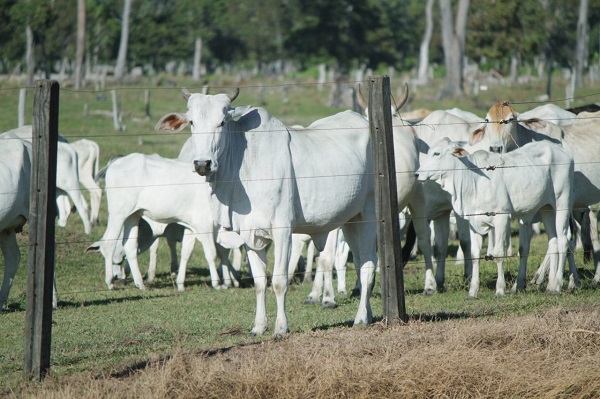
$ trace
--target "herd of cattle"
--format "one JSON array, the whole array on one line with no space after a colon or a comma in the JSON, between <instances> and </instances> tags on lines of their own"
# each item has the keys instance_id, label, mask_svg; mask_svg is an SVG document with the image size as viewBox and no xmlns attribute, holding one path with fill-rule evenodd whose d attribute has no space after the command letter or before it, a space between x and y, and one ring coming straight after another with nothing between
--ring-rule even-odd
<instances>
[{"instance_id":1,"label":"herd of cattle","mask_svg":"<svg viewBox=\"0 0 600 399\"><path fill-rule=\"evenodd\" d=\"M332 265L338 269L338 290L345 290L345 261L351 250L358 278L356 289L361 298L354 323L368 325L372 320L370 298L377 264L375 199L368 118L349 110L316 121L307 127L285 125L261 107L231 106L240 91L211 95L183 91L188 111L168 113L157 122L156 129L176 133L190 126L192 134L175 160L153 155L132 154L112 159L101 171L98 166L99 148L92 140L59 141L57 167L57 196L58 224L64 227L73 202L88 235L98 220L102 191L98 183L104 180L109 220L103 237L87 249L102 254L105 261L105 283L110 290L124 276L123 263L126 258L134 283L141 290L155 278L157 237L166 237L171 251L171 269L180 291L184 289L186 267L196 240L201 241L214 289L238 286L241 261L240 246L245 246L256 292L256 315L251 333L258 336L266 331L267 245L274 243L272 286L278 304L274 335L283 335L289 332L284 299L303 246L309 241L318 252L317 273L309 302L322 300L324 307L334 304ZM503 263L510 249L511 219L519 220L519 272L513 290L525 290L527 261L534 223L542 221L548 237L548 251L535 276L537 285L548 275L547 292L558 293L562 290L565 265L569 263L568 289L574 289L579 283L573 255L575 233L592 206L600 201L600 115L586 113L575 114L548 103L519 115L508 102L493 105L484 119L459 109L419 113L417 118L399 111L406 98L392 112L398 207L411 216L410 226L426 264L424 293L431 294L443 289L451 212L455 215L460 246L465 256L465 276L470 278L469 298L477 298L483 235L488 234L492 257L499 267L495 295L505 295ZM31 173L31 126L26 126L0 135L0 182L3 192L0 198L0 241L5 267L0 297L0 309L4 307L21 256L15 237L29 218L29 188ZM594 285L600 281L599 244L595 216L590 217L589 235L597 258ZM147 276L144 282L137 260L138 253L151 249ZM81 186L90 191L90 210L81 192ZM176 242L182 242L179 263L175 252ZM434 257L431 226L437 251Z\"/></svg>"}]
</instances>

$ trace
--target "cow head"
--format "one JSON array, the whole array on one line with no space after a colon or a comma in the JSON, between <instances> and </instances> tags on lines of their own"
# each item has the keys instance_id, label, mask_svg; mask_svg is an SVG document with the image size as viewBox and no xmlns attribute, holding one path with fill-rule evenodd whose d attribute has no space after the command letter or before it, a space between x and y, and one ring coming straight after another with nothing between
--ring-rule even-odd
<instances>
[{"instance_id":1,"label":"cow head","mask_svg":"<svg viewBox=\"0 0 600 399\"><path fill-rule=\"evenodd\" d=\"M185 114L177 113L170 113L162 117L154 128L158 130L163 130L171 132L179 132L187 126L191 125L194 158L193 163L195 171L202 176L209 176L218 170L218 160L225 146L222 141L226 135L228 122L233 118L235 111L230 105L240 93L238 88L228 94L207 95L199 93L191 93L183 87L182 94L187 103L188 110Z\"/></svg>"},{"instance_id":2,"label":"cow head","mask_svg":"<svg viewBox=\"0 0 600 399\"><path fill-rule=\"evenodd\" d=\"M471 133L469 144L474 145L483 139L487 133L490 143L490 152L505 153L516 144L515 138L518 118L518 114L507 100L501 103L499 102L493 105L488 112L484 123Z\"/></svg>"},{"instance_id":3,"label":"cow head","mask_svg":"<svg viewBox=\"0 0 600 399\"><path fill-rule=\"evenodd\" d=\"M455 158L463 158L469 153L459 145L448 138L445 137L432 146L430 148L426 156L422 160L416 174L417 179L422 182L430 180L435 181L440 180L444 175L446 171L455 169Z\"/></svg>"}]
</instances>

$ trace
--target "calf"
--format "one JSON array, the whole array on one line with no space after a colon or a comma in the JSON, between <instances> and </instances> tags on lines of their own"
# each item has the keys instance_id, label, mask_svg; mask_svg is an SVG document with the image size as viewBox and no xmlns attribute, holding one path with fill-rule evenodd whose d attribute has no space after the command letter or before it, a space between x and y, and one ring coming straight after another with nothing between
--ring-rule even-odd
<instances>
[{"instance_id":1,"label":"calf","mask_svg":"<svg viewBox=\"0 0 600 399\"><path fill-rule=\"evenodd\" d=\"M573 188L573 158L561 146L545 141L529 144L509 153L501 154L478 151L469 156L463 148L445 138L430 148L428 155L421 164L417 174L420 181L435 180L442 189L451 195L454 212L469 222L471 241L478 245L472 245L473 273L469 294L470 299L477 297L479 286L479 250L482 235L495 228L494 256L497 262L498 272L496 296L504 296L505 288L503 262L507 249L511 215L520 219L520 265L517 281L517 289L525 289L526 265L530 242L530 225L536 216L540 216L546 227L549 241L549 253L551 257L550 276L547 291L560 292L562 286L564 265L568 249L569 218L572 210ZM577 271L571 266L571 272L576 279Z\"/></svg>"},{"instance_id":2,"label":"calf","mask_svg":"<svg viewBox=\"0 0 600 399\"><path fill-rule=\"evenodd\" d=\"M216 268L217 251L215 245L218 231L208 204L208 194L205 179L193 173L189 165L172 160L162 158L156 155L131 154L111 162L99 175L105 178L109 217L106 230L100 242L100 250L105 258L105 281L109 289L113 289L113 266L117 252L117 242L122 239L124 252L129 264L135 285L143 291L145 287L137 262L139 227L139 218L144 217L163 223L178 223L189 229L191 233L183 235L181 262L177 277L178 290L184 290L186 263L192 248L194 237L202 243L211 274L211 283L214 288L227 288L227 284L222 285Z\"/></svg>"}]
</instances>

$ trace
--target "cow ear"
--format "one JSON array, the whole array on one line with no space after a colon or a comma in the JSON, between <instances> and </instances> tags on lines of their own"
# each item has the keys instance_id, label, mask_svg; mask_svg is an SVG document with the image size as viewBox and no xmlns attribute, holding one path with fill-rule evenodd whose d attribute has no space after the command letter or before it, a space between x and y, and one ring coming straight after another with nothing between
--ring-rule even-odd
<instances>
[{"instance_id":1,"label":"cow ear","mask_svg":"<svg viewBox=\"0 0 600 399\"><path fill-rule=\"evenodd\" d=\"M473 133L472 132L469 141L469 145L473 146L474 145L482 140L484 136L485 132L485 126L477 128Z\"/></svg>"},{"instance_id":2,"label":"cow ear","mask_svg":"<svg viewBox=\"0 0 600 399\"><path fill-rule=\"evenodd\" d=\"M453 155L456 157L461 158L467 156L469 153L464 148L458 147L456 148L455 148L452 154Z\"/></svg>"},{"instance_id":3,"label":"cow ear","mask_svg":"<svg viewBox=\"0 0 600 399\"><path fill-rule=\"evenodd\" d=\"M248 110L252 107L249 105L244 105L242 106L238 106L234 108L230 108L228 112L231 118L235 120L239 119L241 117L248 112Z\"/></svg>"},{"instance_id":4,"label":"cow ear","mask_svg":"<svg viewBox=\"0 0 600 399\"><path fill-rule=\"evenodd\" d=\"M542 129L546 127L546 123L543 121L537 118L534 118L526 120L522 121L519 121L519 123L532 130L538 129Z\"/></svg>"},{"instance_id":5,"label":"cow ear","mask_svg":"<svg viewBox=\"0 0 600 399\"><path fill-rule=\"evenodd\" d=\"M162 130L172 132L178 132L182 130L189 124L189 120L185 114L177 113L171 113L162 117L155 126L155 130Z\"/></svg>"},{"instance_id":6,"label":"cow ear","mask_svg":"<svg viewBox=\"0 0 600 399\"><path fill-rule=\"evenodd\" d=\"M98 242L96 242L94 243L85 249L85 253L96 253L100 252L100 243Z\"/></svg>"}]
</instances>

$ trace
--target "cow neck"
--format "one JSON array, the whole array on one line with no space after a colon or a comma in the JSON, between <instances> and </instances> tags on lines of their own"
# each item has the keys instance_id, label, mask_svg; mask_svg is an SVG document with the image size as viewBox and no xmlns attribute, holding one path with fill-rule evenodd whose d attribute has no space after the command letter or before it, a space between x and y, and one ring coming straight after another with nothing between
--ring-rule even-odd
<instances>
[{"instance_id":1,"label":"cow neck","mask_svg":"<svg viewBox=\"0 0 600 399\"><path fill-rule=\"evenodd\" d=\"M471 161L470 156L461 159L456 158L455 167L453 171L443 175L444 182L442 186L445 190L451 194L452 198L452 205L455 213L464 218L466 217L465 207L466 199L473 198L477 198L477 180L483 178L489 178L479 170L475 164Z\"/></svg>"}]
</instances>

